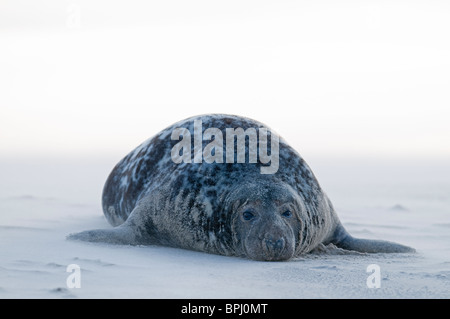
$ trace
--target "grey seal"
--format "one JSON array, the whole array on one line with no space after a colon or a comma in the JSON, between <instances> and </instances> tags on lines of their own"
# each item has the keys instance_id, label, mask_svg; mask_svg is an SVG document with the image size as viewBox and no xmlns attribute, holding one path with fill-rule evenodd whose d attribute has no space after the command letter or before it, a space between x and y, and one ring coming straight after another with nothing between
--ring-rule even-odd
<instances>
[{"instance_id":1,"label":"grey seal","mask_svg":"<svg viewBox=\"0 0 450 319\"><path fill-rule=\"evenodd\" d=\"M113 228L90 230L68 235L68 239L134 245L162 245L230 256L236 256L263 261L288 260L309 252L323 244L332 244L343 249L369 253L393 253L414 252L413 248L387 241L354 238L343 227L330 200L321 188L310 168L298 153L283 139L263 124L252 119L239 116L222 114L209 114L189 118L172 125L141 144L118 163L109 175L103 189L102 204L104 215ZM244 136L246 153L239 155L237 138L231 149L236 151L230 159L225 160L225 155L230 154L230 148L220 141L231 129L241 128L244 134L251 132L265 132L267 140L259 139L255 147L251 135ZM277 161L275 169L265 175L261 169L268 167L267 155L273 154L272 162ZM263 159L262 146L267 147L265 161L255 161L255 152ZM181 132L183 135L183 148L179 148ZM195 127L200 120L202 125L199 137L199 127ZM198 158L199 146L204 156ZM184 140L188 134L192 140ZM278 143L268 143L269 139Z\"/></svg>"}]
</instances>

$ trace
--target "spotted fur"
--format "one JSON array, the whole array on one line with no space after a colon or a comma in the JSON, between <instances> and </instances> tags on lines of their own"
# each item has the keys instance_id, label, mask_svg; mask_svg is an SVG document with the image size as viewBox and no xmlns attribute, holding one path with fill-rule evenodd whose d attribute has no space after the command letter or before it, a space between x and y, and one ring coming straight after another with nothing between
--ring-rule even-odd
<instances>
[{"instance_id":1,"label":"spotted fur","mask_svg":"<svg viewBox=\"0 0 450 319\"><path fill-rule=\"evenodd\" d=\"M233 209L237 192L242 195L256 184L262 192L276 185L293 194L297 206L295 216L300 222L301 227L296 235L295 256L309 252L322 243L348 244L352 238L342 227L330 201L322 190L312 171L299 154L281 138L279 145L279 170L274 174L261 175L260 170L261 163L206 163L174 163L171 157L171 150L178 141L171 139L171 134L175 128L187 128L193 137L193 124L195 119L202 119L203 130L213 127L221 130L225 138L225 128L262 128L266 125L251 119L233 115L211 114L186 119L174 124L143 143L125 157L114 167L105 184L103 194L102 203L104 214L111 225L115 226L115 232L103 231L89 231L69 236L74 239L135 244L157 244L203 251L216 254L241 256L246 254L242 250L239 237L235 230L236 216ZM211 141L203 141L203 147ZM246 143L246 154L248 154L248 143ZM357 246L350 244L349 250ZM194 152L193 140L191 150Z\"/></svg>"}]
</instances>

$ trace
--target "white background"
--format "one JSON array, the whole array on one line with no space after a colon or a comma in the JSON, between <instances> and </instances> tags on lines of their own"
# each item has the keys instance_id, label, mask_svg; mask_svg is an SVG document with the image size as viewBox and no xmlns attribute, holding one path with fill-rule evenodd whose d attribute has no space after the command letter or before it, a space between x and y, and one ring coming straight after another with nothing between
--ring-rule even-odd
<instances>
[{"instance_id":1,"label":"white background","mask_svg":"<svg viewBox=\"0 0 450 319\"><path fill-rule=\"evenodd\" d=\"M5 1L0 2L0 155L4 158L37 157L123 156L143 141L174 122L197 114L214 112L244 115L263 122L278 132L305 157L364 157L390 160L395 158L448 159L450 155L450 3L446 1L182 1L57 1Z\"/></svg>"}]
</instances>

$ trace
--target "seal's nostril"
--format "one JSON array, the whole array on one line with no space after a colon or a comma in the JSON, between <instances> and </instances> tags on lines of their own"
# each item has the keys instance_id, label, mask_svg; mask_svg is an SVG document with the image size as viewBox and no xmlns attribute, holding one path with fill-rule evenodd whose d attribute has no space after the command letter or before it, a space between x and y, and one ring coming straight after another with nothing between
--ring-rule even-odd
<instances>
[{"instance_id":1,"label":"seal's nostril","mask_svg":"<svg viewBox=\"0 0 450 319\"><path fill-rule=\"evenodd\" d=\"M281 252L281 250L283 250L285 243L285 242L284 238L281 238L277 240L267 239L265 239L265 243L267 248L270 253L275 254Z\"/></svg>"},{"instance_id":2,"label":"seal's nostril","mask_svg":"<svg viewBox=\"0 0 450 319\"><path fill-rule=\"evenodd\" d=\"M281 238L275 242L275 248L280 250L283 249L284 245L284 238Z\"/></svg>"}]
</instances>

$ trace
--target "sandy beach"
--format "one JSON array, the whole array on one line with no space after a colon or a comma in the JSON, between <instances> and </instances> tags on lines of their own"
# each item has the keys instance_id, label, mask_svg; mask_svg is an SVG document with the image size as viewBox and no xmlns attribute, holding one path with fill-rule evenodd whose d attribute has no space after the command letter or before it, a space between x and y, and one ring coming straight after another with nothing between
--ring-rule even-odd
<instances>
[{"instance_id":1,"label":"sandy beach","mask_svg":"<svg viewBox=\"0 0 450 319\"><path fill-rule=\"evenodd\" d=\"M322 185L334 202L344 226L355 236L396 241L416 248L417 254L363 254L341 250L334 247L324 247L310 254L285 262L261 262L157 246L124 246L67 241L65 235L88 229L110 227L100 209L101 188L114 159L107 160L61 161L46 160L6 162L1 164L0 235L0 298L448 298L450 294L450 226L449 201L448 166L439 168L435 165L399 166L394 163L349 165L349 161L334 161L332 166L327 161L313 160L310 164ZM66 272L71 264L79 265L80 288L71 288L67 281L72 272ZM379 287L370 288L368 266L378 264L380 277ZM405 178L414 169L417 179L413 182ZM345 178L350 169L356 173ZM363 170L371 170L370 174L363 175ZM442 173L431 176L431 170Z\"/></svg>"}]
</instances>

